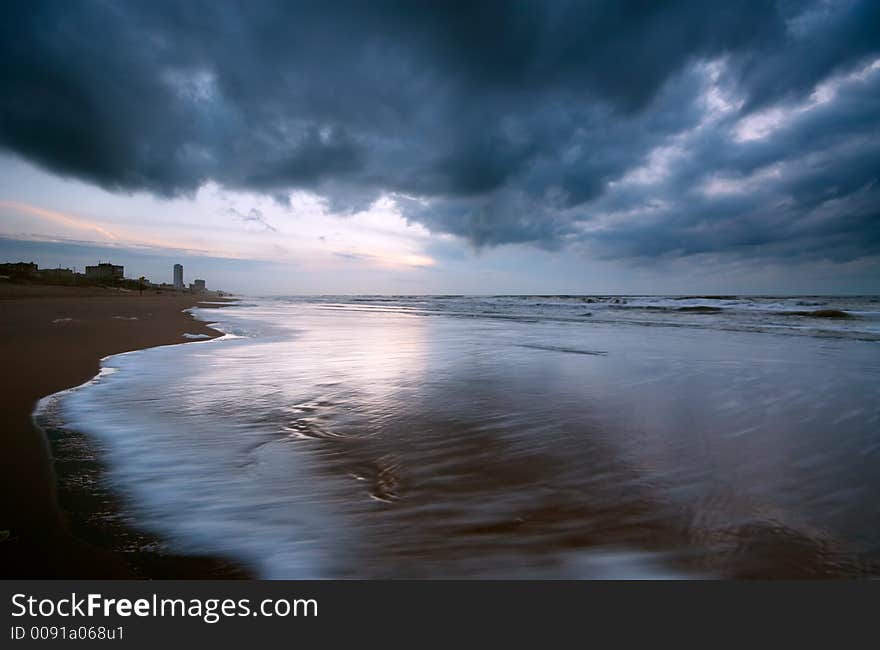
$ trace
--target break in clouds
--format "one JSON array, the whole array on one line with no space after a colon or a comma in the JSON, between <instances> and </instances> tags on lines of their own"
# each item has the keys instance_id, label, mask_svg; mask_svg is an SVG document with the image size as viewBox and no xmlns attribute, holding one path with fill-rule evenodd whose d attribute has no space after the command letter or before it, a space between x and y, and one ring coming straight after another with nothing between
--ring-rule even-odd
<instances>
[{"instance_id":1,"label":"break in clouds","mask_svg":"<svg viewBox=\"0 0 880 650\"><path fill-rule=\"evenodd\" d=\"M164 196L192 193L206 182L266 194L282 202L295 190L314 191L336 211L361 210L381 196L393 196L406 218L435 232L455 234L479 247L524 242L548 249L580 248L596 257L658 258L720 252L741 257L855 260L880 253L880 2L613 2L348 3L292 2L21 2L5 6L0 39L0 146L42 167L116 191L143 190ZM263 223L261 214L251 212L240 218Z\"/></svg>"}]
</instances>

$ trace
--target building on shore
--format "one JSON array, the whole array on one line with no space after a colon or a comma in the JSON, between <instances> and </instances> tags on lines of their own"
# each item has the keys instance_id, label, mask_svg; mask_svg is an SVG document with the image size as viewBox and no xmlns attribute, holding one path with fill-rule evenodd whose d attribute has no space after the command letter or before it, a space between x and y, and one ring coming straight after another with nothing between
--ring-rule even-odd
<instances>
[{"instance_id":1,"label":"building on shore","mask_svg":"<svg viewBox=\"0 0 880 650\"><path fill-rule=\"evenodd\" d=\"M96 266L85 266L85 276L87 280L96 280L100 281L107 280L122 280L124 275L124 267L121 265L114 265L110 263L99 263Z\"/></svg>"},{"instance_id":2,"label":"building on shore","mask_svg":"<svg viewBox=\"0 0 880 650\"><path fill-rule=\"evenodd\" d=\"M183 291L185 287L183 279L183 266L180 264L175 264L173 267L173 283L175 290L179 291Z\"/></svg>"},{"instance_id":3,"label":"building on shore","mask_svg":"<svg viewBox=\"0 0 880 650\"><path fill-rule=\"evenodd\" d=\"M38 265L33 262L16 262L12 263L6 263L0 264L0 274L16 277L24 277L37 275L38 269Z\"/></svg>"},{"instance_id":4,"label":"building on shore","mask_svg":"<svg viewBox=\"0 0 880 650\"><path fill-rule=\"evenodd\" d=\"M39 268L37 263L20 261L0 263L0 281L17 283L73 286L75 285L113 287L126 291L150 289L158 291L189 291L195 293L202 293L207 291L205 279L196 279L187 287L183 281L183 265L175 264L173 268L174 283L154 283L144 276L128 280L124 276L124 266L98 262L95 266L85 266L85 273L78 273L75 268Z\"/></svg>"},{"instance_id":5,"label":"building on shore","mask_svg":"<svg viewBox=\"0 0 880 650\"><path fill-rule=\"evenodd\" d=\"M69 283L73 282L75 275L72 269L58 267L60 268L39 269L37 273L40 278L47 281L56 281L65 283Z\"/></svg>"}]
</instances>

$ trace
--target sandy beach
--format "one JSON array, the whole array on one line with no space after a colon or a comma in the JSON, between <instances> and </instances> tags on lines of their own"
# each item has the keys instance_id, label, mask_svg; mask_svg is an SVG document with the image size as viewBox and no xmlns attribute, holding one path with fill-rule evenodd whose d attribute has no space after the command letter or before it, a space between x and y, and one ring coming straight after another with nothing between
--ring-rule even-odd
<instances>
[{"instance_id":1,"label":"sandy beach","mask_svg":"<svg viewBox=\"0 0 880 650\"><path fill-rule=\"evenodd\" d=\"M121 292L113 289L15 285L4 284L0 286L0 353L5 362L0 393L0 416L4 425L0 443L0 474L3 484L0 502L0 576L37 578L160 577L167 573L180 577L232 576L236 572L210 559L173 557L147 553L123 554L113 552L115 531L90 524L91 496L56 489L72 462L57 472L53 451L43 431L33 425L32 414L40 398L87 381L98 372L101 357L149 347L185 342L185 332L214 338L221 334L182 311L206 300L217 301L217 294L189 294ZM90 473L99 471L96 460L91 459ZM102 509L117 507L104 502Z\"/></svg>"}]
</instances>

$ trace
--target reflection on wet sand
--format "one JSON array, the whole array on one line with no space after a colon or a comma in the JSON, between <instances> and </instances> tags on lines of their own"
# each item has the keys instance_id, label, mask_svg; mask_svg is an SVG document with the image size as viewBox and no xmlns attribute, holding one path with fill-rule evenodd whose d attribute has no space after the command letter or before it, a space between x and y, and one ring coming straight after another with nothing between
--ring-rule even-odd
<instances>
[{"instance_id":1,"label":"reflection on wet sand","mask_svg":"<svg viewBox=\"0 0 880 650\"><path fill-rule=\"evenodd\" d=\"M354 488L380 504L351 496L363 538L356 576L405 578L489 576L504 577L515 567L517 576L570 577L575 565L612 557L620 565L604 577L645 577L658 572L669 577L803 578L854 577L868 575L877 568L823 532L811 528L795 529L775 520L757 504L702 501L695 511L676 507L659 499L636 469L621 462L590 428L545 427L540 431L524 431L514 443L492 433L496 430L506 433L517 428L516 417L487 418L466 428L436 413L422 418L418 435L408 426L390 427L380 436L330 434L331 424L317 425L320 435L310 436L309 452L321 458L324 472L351 476ZM547 435L563 441L568 455L558 456L540 449ZM742 522L713 521L712 513L728 513L738 508ZM494 400L484 389L477 401ZM529 436L539 436L529 445Z\"/></svg>"}]
</instances>

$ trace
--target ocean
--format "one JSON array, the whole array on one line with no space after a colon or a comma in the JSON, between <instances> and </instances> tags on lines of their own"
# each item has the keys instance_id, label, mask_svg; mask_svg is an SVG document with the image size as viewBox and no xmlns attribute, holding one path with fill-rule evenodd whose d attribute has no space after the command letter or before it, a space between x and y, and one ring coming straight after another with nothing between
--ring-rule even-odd
<instances>
[{"instance_id":1,"label":"ocean","mask_svg":"<svg viewBox=\"0 0 880 650\"><path fill-rule=\"evenodd\" d=\"M98 378L49 400L62 425L90 437L106 467L105 482L118 494L135 526L159 536L173 552L212 554L237 562L263 578L659 578L860 577L876 575L880 553L880 297L612 296L321 296L245 299L227 308L193 311L227 334L223 337L107 357Z\"/></svg>"}]
</instances>

